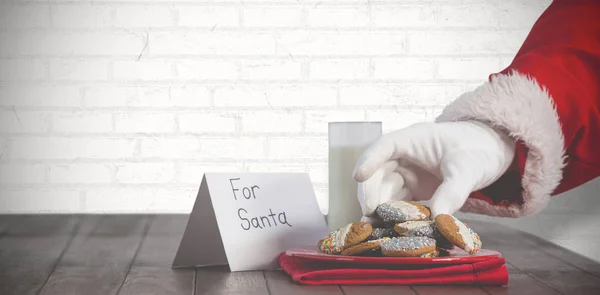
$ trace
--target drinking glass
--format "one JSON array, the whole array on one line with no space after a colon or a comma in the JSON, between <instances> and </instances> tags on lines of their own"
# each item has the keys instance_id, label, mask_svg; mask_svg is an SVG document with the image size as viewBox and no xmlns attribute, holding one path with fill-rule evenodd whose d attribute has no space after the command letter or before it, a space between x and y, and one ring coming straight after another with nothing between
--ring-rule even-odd
<instances>
[{"instance_id":1,"label":"drinking glass","mask_svg":"<svg viewBox=\"0 0 600 295\"><path fill-rule=\"evenodd\" d=\"M328 172L329 180L329 195L327 219L328 229L332 231L338 228L354 222L359 221L362 216L362 211L357 196L357 189L358 183L352 178L352 173L359 158L367 147L382 135L382 122L330 122L328 128L329 156L328 162L329 168Z\"/></svg>"}]
</instances>

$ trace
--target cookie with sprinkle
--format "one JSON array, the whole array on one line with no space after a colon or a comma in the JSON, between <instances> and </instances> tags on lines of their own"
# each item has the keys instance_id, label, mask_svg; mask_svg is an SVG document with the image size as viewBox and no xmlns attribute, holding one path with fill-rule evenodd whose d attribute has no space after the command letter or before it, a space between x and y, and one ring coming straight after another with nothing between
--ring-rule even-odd
<instances>
[{"instance_id":1,"label":"cookie with sprinkle","mask_svg":"<svg viewBox=\"0 0 600 295\"><path fill-rule=\"evenodd\" d=\"M411 257L417 257L436 250L436 242L434 239L426 237L396 237L385 241L381 246L381 251L384 256Z\"/></svg>"},{"instance_id":2,"label":"cookie with sprinkle","mask_svg":"<svg viewBox=\"0 0 600 295\"><path fill-rule=\"evenodd\" d=\"M449 242L473 255L477 253L482 248L482 242L479 235L466 224L451 215L445 214L440 214L435 217L435 222L436 226L440 232Z\"/></svg>"},{"instance_id":3,"label":"cookie with sprinkle","mask_svg":"<svg viewBox=\"0 0 600 295\"><path fill-rule=\"evenodd\" d=\"M375 212L379 218L381 218L384 223L393 223L391 224L399 223L407 221L428 220L431 213L428 207L422 204L417 202L407 201L389 201L381 204L376 208Z\"/></svg>"},{"instance_id":4,"label":"cookie with sprinkle","mask_svg":"<svg viewBox=\"0 0 600 295\"><path fill-rule=\"evenodd\" d=\"M339 255L344 250L360 243L367 239L372 232L372 228L370 224L365 222L354 222L356 223L351 223L332 232L326 237L318 242L317 245L321 251L327 254Z\"/></svg>"}]
</instances>

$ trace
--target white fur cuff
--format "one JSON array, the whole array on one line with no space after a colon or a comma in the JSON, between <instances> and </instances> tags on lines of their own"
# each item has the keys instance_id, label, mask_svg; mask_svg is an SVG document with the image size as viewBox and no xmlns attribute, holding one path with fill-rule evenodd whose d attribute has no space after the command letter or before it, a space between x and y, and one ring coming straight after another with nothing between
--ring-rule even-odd
<instances>
[{"instance_id":1,"label":"white fur cuff","mask_svg":"<svg viewBox=\"0 0 600 295\"><path fill-rule=\"evenodd\" d=\"M509 75L498 75L493 77L491 81L470 92L464 94L445 108L440 116L436 118L436 122L475 120L483 122L495 127L508 131L511 137L521 140L529 148L522 178L522 205L500 206L495 206L483 200L468 198L460 211L504 217L518 217L537 213L546 207L551 194L558 185L562 178L562 170L565 165L564 146L564 139L559 118L555 110L553 101L548 92L544 89L534 80L519 73L514 72Z\"/></svg>"}]
</instances>

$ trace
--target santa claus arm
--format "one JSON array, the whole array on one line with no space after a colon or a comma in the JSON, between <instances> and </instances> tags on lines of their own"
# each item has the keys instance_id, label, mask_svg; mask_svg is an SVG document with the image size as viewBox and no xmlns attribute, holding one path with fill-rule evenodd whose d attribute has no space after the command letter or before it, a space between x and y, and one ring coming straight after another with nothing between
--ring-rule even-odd
<instances>
[{"instance_id":1,"label":"santa claus arm","mask_svg":"<svg viewBox=\"0 0 600 295\"><path fill-rule=\"evenodd\" d=\"M545 208L550 197L578 186L600 175L600 83L600 1L590 0L576 0L571 1L554 1L537 21L510 66L499 73L491 75L489 82L471 92L464 94L446 108L436 121L441 122L475 120L483 122L508 133L517 143L514 169L509 171L491 186L470 195L461 211L497 216L517 217L536 213Z\"/></svg>"}]
</instances>

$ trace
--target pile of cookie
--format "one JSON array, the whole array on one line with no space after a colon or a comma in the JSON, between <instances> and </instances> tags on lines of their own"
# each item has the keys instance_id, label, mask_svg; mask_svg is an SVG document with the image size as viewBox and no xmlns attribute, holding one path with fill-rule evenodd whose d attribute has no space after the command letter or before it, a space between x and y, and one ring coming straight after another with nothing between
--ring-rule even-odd
<instances>
[{"instance_id":1,"label":"pile of cookie","mask_svg":"<svg viewBox=\"0 0 600 295\"><path fill-rule=\"evenodd\" d=\"M376 208L374 222L354 222L332 232L326 237L318 242L319 249L326 254L352 256L430 257L446 256L451 248L458 247L473 255L478 252L482 245L480 237L468 226L451 215L445 214L439 214L432 221L430 210L426 205L417 202L407 201L391 201L381 204Z\"/></svg>"}]
</instances>

